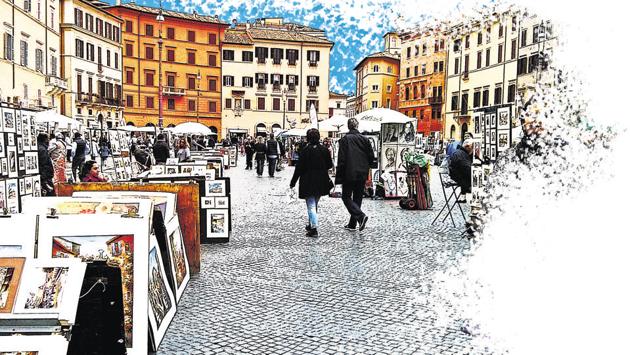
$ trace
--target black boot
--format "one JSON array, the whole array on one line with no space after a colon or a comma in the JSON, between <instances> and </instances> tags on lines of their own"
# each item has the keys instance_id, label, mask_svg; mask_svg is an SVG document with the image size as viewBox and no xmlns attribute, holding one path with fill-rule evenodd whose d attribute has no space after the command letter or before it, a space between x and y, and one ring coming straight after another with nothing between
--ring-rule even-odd
<instances>
[{"instance_id":1,"label":"black boot","mask_svg":"<svg viewBox=\"0 0 630 355\"><path fill-rule=\"evenodd\" d=\"M306 235L309 237L319 237L318 232L316 228L311 228L307 233Z\"/></svg>"}]
</instances>

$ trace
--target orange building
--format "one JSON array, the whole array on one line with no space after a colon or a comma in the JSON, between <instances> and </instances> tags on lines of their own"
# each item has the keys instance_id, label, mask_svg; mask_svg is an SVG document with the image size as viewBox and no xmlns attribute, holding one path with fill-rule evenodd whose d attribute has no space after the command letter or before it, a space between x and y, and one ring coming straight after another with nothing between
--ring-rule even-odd
<instances>
[{"instance_id":1,"label":"orange building","mask_svg":"<svg viewBox=\"0 0 630 355\"><path fill-rule=\"evenodd\" d=\"M431 29L426 29L416 32L401 34L401 52L399 90L400 94L399 111L407 116L417 118L417 131L426 137L431 136L435 138L438 132L442 132L443 122L444 91L446 67L446 37L438 31Z\"/></svg>"},{"instance_id":2,"label":"orange building","mask_svg":"<svg viewBox=\"0 0 630 355\"><path fill-rule=\"evenodd\" d=\"M393 54L386 50L386 51L371 54L363 59L354 69L356 72L356 113L363 112L375 108L388 108L396 110L398 106L398 89L399 59L397 54Z\"/></svg>"},{"instance_id":3,"label":"orange building","mask_svg":"<svg viewBox=\"0 0 630 355\"><path fill-rule=\"evenodd\" d=\"M209 127L217 133L221 133L221 63L220 48L224 37L225 29L230 26L217 17L162 10L164 21L156 21L160 9L128 3L107 8L110 12L124 20L122 44L123 50L123 98L125 102L124 118L127 123L139 126L157 126L159 122L159 82L161 74L162 86L163 127L170 126L185 122L199 122ZM160 73L159 62L160 51L162 59Z\"/></svg>"}]
</instances>

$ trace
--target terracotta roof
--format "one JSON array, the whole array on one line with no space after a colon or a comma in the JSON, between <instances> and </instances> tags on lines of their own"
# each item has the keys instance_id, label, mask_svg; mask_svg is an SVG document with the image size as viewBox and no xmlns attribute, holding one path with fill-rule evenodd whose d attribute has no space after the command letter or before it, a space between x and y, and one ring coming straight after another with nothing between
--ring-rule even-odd
<instances>
[{"instance_id":1,"label":"terracotta roof","mask_svg":"<svg viewBox=\"0 0 630 355\"><path fill-rule=\"evenodd\" d=\"M217 24L230 25L226 22L220 20L218 16L213 16L201 15L194 13L189 13L179 12L163 9L162 13L165 17L169 17L183 19L193 21L203 22ZM153 14L157 15L159 12L159 8L149 7L145 6L141 6L132 2L119 5L111 6L113 8L118 7L125 8L141 12Z\"/></svg>"},{"instance_id":2,"label":"terracotta roof","mask_svg":"<svg viewBox=\"0 0 630 355\"><path fill-rule=\"evenodd\" d=\"M364 58L355 66L354 70L355 70L360 66L361 66L363 62L367 59L372 58L382 58L394 60L399 61L400 59L399 55L393 54L389 52L385 51L381 51L383 52L378 52L371 54Z\"/></svg>"},{"instance_id":3,"label":"terracotta roof","mask_svg":"<svg viewBox=\"0 0 630 355\"><path fill-rule=\"evenodd\" d=\"M250 45L254 43L248 35L247 32L238 30L226 30L225 33L225 38L223 42L224 43Z\"/></svg>"},{"instance_id":4,"label":"terracotta roof","mask_svg":"<svg viewBox=\"0 0 630 355\"><path fill-rule=\"evenodd\" d=\"M341 97L348 97L348 95L341 93L336 93L332 91L329 91L329 97L334 97L332 96Z\"/></svg>"},{"instance_id":5,"label":"terracotta roof","mask_svg":"<svg viewBox=\"0 0 630 355\"><path fill-rule=\"evenodd\" d=\"M254 27L247 30L252 39L275 40L295 42L320 43L323 44L335 44L327 39L308 35L299 32L280 29L260 28Z\"/></svg>"}]
</instances>

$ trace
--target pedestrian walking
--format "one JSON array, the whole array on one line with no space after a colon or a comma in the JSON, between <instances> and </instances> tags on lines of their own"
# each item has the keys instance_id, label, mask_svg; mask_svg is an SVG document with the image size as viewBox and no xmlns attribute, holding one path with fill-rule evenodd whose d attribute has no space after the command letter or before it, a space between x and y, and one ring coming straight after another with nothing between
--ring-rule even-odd
<instances>
[{"instance_id":1,"label":"pedestrian walking","mask_svg":"<svg viewBox=\"0 0 630 355\"><path fill-rule=\"evenodd\" d=\"M56 183L62 182L66 182L66 147L63 134L57 133L51 141L50 141L48 149L49 155L53 165L54 173L53 182Z\"/></svg>"},{"instance_id":2,"label":"pedestrian walking","mask_svg":"<svg viewBox=\"0 0 630 355\"><path fill-rule=\"evenodd\" d=\"M264 142L264 137L258 136L256 140L256 143L253 148L255 153L256 167L258 177L262 177L266 155L267 148Z\"/></svg>"},{"instance_id":3,"label":"pedestrian walking","mask_svg":"<svg viewBox=\"0 0 630 355\"><path fill-rule=\"evenodd\" d=\"M289 187L294 188L297 181L300 181L298 198L306 200L308 218L309 222L306 226L307 236L312 237L318 237L318 203L321 197L329 194L334 185L328 174L328 170L333 166L331 156L327 148L320 144L320 135L318 129L312 128L307 131L307 138L308 144L303 150L295 169Z\"/></svg>"},{"instance_id":4,"label":"pedestrian walking","mask_svg":"<svg viewBox=\"0 0 630 355\"><path fill-rule=\"evenodd\" d=\"M278 160L284 153L284 150L280 142L276 140L273 134L270 134L269 140L267 141L267 145L266 152L268 163L268 173L270 177L274 177Z\"/></svg>"},{"instance_id":5,"label":"pedestrian walking","mask_svg":"<svg viewBox=\"0 0 630 355\"><path fill-rule=\"evenodd\" d=\"M40 175L41 185L41 196L55 196L53 181L54 171L53 165L48 151L49 145L49 140L48 135L44 133L40 133L37 137L38 159L38 166Z\"/></svg>"},{"instance_id":6,"label":"pedestrian walking","mask_svg":"<svg viewBox=\"0 0 630 355\"><path fill-rule=\"evenodd\" d=\"M157 137L157 141L153 147L153 153L155 160L156 164L165 164L168 158L170 158L170 151L167 143L166 142L164 134L160 133Z\"/></svg>"},{"instance_id":7,"label":"pedestrian walking","mask_svg":"<svg viewBox=\"0 0 630 355\"><path fill-rule=\"evenodd\" d=\"M111 153L111 149L109 143L106 139L101 139L99 146L99 148L98 153L101 159L101 167L104 167L105 165L106 160L110 157Z\"/></svg>"},{"instance_id":8,"label":"pedestrian walking","mask_svg":"<svg viewBox=\"0 0 630 355\"><path fill-rule=\"evenodd\" d=\"M361 209L361 205L366 182L370 167L375 168L377 165L372 146L367 138L360 134L358 130L358 121L354 118L349 118L347 124L349 131L344 137L339 140L339 148L335 184L342 184L342 200L350 215L350 222L344 227L349 230L356 230L358 223L358 228L361 232L365 227L368 217Z\"/></svg>"},{"instance_id":9,"label":"pedestrian walking","mask_svg":"<svg viewBox=\"0 0 630 355\"><path fill-rule=\"evenodd\" d=\"M246 156L246 170L251 170L253 167L252 163L254 152L252 139L248 138L245 142L244 144L244 148Z\"/></svg>"},{"instance_id":10,"label":"pedestrian walking","mask_svg":"<svg viewBox=\"0 0 630 355\"><path fill-rule=\"evenodd\" d=\"M77 174L85 161L85 157L89 152L89 148L87 143L82 137L81 133L76 132L74 136L74 141L72 144L72 173L74 181L78 181L77 178Z\"/></svg>"},{"instance_id":11,"label":"pedestrian walking","mask_svg":"<svg viewBox=\"0 0 630 355\"><path fill-rule=\"evenodd\" d=\"M178 149L176 155L178 159L179 162L182 162L189 161L191 156L190 150L186 139L182 138L179 142Z\"/></svg>"}]
</instances>

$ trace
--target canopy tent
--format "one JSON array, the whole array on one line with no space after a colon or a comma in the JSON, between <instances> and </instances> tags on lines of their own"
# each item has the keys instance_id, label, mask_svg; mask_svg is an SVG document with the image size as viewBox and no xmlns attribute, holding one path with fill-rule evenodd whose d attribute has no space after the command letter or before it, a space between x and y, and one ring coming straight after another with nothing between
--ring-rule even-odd
<instances>
[{"instance_id":1,"label":"canopy tent","mask_svg":"<svg viewBox=\"0 0 630 355\"><path fill-rule=\"evenodd\" d=\"M338 132L341 126L346 125L348 118L345 116L339 115L335 115L330 118L319 122L319 130L325 132Z\"/></svg>"},{"instance_id":2,"label":"canopy tent","mask_svg":"<svg viewBox=\"0 0 630 355\"><path fill-rule=\"evenodd\" d=\"M35 123L57 124L61 128L66 128L70 125L71 128L75 129L79 129L82 123L76 120L60 114L52 110L45 110L47 111L42 111L35 114Z\"/></svg>"},{"instance_id":3,"label":"canopy tent","mask_svg":"<svg viewBox=\"0 0 630 355\"><path fill-rule=\"evenodd\" d=\"M314 104L311 103L310 109L309 112L309 116L311 124L311 128L318 128L318 121L317 112Z\"/></svg>"},{"instance_id":4,"label":"canopy tent","mask_svg":"<svg viewBox=\"0 0 630 355\"><path fill-rule=\"evenodd\" d=\"M280 133L276 136L280 137L297 136L301 137L306 136L306 129L294 128Z\"/></svg>"},{"instance_id":5,"label":"canopy tent","mask_svg":"<svg viewBox=\"0 0 630 355\"><path fill-rule=\"evenodd\" d=\"M416 120L415 118L407 116L397 111L385 108L377 108L373 109L359 113L355 117L359 122L364 121L371 121L381 123L405 123Z\"/></svg>"},{"instance_id":6,"label":"canopy tent","mask_svg":"<svg viewBox=\"0 0 630 355\"><path fill-rule=\"evenodd\" d=\"M194 122L187 122L178 125L172 128L166 128L174 134L183 134L208 135L217 135L216 133L212 132L212 130L202 124Z\"/></svg>"}]
</instances>

